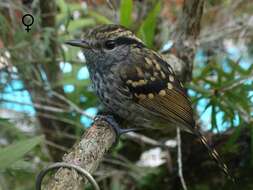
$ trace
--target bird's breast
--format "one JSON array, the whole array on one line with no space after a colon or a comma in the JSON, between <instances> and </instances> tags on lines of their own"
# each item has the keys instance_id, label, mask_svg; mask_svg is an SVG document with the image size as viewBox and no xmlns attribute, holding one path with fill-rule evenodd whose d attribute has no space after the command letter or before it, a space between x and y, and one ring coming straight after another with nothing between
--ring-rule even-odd
<instances>
[{"instance_id":1,"label":"bird's breast","mask_svg":"<svg viewBox=\"0 0 253 190\"><path fill-rule=\"evenodd\" d=\"M105 72L101 73L97 72L90 76L93 83L93 87L97 95L104 106L108 110L114 114L118 116L132 124L132 123L137 126L146 126L150 124L151 116L153 115L148 115L148 112L146 112L139 106L133 101L133 96L129 89L124 86L119 76L117 73L111 72Z\"/></svg>"},{"instance_id":2,"label":"bird's breast","mask_svg":"<svg viewBox=\"0 0 253 190\"><path fill-rule=\"evenodd\" d=\"M131 95L128 90L129 89L124 89L122 88L122 84L120 84L120 80L117 76L110 72L100 73L96 72L93 76L91 76L93 87L96 93L100 100L107 110L109 110L115 113L121 117L129 117L130 115L130 109L134 106L132 105L133 103L129 100L131 99Z\"/></svg>"}]
</instances>

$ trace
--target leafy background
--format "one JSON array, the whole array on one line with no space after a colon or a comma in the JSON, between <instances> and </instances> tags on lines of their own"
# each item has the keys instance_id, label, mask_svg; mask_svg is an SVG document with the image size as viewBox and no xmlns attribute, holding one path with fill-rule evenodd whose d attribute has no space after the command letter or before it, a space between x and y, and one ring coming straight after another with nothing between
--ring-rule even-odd
<instances>
[{"instance_id":1,"label":"leafy background","mask_svg":"<svg viewBox=\"0 0 253 190\"><path fill-rule=\"evenodd\" d=\"M156 1L152 0L144 1L122 0L113 2L114 11L105 1L87 1L71 0L41 1L36 0L32 1L11 0L0 2L0 135L0 189L34 189L34 176L48 164L61 158L62 154L70 148L75 141L79 139L91 122L90 116L94 116L101 107L90 85L89 76L85 63L85 59L78 48L71 48L64 45L64 41L80 37L83 32L91 27L100 24L118 23L131 29L144 41L147 46L161 52L169 51L173 40L171 35L182 7L183 0L165 1ZM204 148L190 134L183 134L182 141L184 174L188 189L204 190L213 189L235 189L239 187L245 189L253 189L253 139L252 121L253 92L252 37L253 23L253 3L248 0L227 0L225 1L206 1L202 23L202 30L198 40L199 46L195 56L192 81L186 84L190 96L202 127L211 143L217 148L235 176L240 180L234 185L228 182L210 159ZM155 149L155 155L162 158L163 164L157 164L156 167L140 166L138 162L145 151L154 150L150 145L135 142L123 137L118 146L111 151L105 158L100 168L95 175L102 189L122 190L127 189L180 189L181 185L177 176L176 149L170 150L171 161L167 161L169 156L159 149ZM35 21L30 32L26 32L21 22L22 15L32 11ZM155 134L151 131L145 135L162 142L169 139L176 139L173 131L170 137L164 137L162 132ZM54 14L46 14L51 4L55 5ZM156 160L151 160L154 165Z\"/></svg>"}]
</instances>

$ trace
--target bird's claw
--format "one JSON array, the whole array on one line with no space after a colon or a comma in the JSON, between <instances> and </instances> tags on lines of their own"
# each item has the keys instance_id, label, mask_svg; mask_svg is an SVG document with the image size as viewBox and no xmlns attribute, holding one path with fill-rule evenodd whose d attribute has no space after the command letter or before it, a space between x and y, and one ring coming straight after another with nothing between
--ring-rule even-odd
<instances>
[{"instance_id":1,"label":"bird's claw","mask_svg":"<svg viewBox=\"0 0 253 190\"><path fill-rule=\"evenodd\" d=\"M125 133L131 132L139 130L138 128L134 128L124 129L120 128L119 125L112 115L97 115L94 120L94 121L101 120L105 121L106 122L111 126L114 131L116 135L114 145L117 145L119 141L120 136Z\"/></svg>"}]
</instances>

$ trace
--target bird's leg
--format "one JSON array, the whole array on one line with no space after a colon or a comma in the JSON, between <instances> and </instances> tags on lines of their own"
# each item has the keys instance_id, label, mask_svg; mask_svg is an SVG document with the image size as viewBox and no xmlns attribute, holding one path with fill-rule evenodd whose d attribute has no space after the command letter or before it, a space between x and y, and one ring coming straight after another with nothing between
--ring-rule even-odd
<instances>
[{"instance_id":1,"label":"bird's leg","mask_svg":"<svg viewBox=\"0 0 253 190\"><path fill-rule=\"evenodd\" d=\"M101 120L105 121L111 126L114 131L116 135L114 145L117 145L119 141L120 136L125 133L136 131L140 130L139 128L135 128L123 129L119 127L119 123L116 120L112 115L97 115L95 118L95 120Z\"/></svg>"}]
</instances>

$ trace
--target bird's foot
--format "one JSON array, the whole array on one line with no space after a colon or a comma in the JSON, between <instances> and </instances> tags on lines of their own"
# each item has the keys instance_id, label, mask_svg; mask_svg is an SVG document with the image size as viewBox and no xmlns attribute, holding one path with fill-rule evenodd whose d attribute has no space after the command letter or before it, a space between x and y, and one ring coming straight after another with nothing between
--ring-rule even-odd
<instances>
[{"instance_id":1,"label":"bird's foot","mask_svg":"<svg viewBox=\"0 0 253 190\"><path fill-rule=\"evenodd\" d=\"M115 119L112 115L98 115L95 117L95 121L97 120L101 120L105 121L111 126L114 131L116 136L115 139L114 145L117 145L119 141L120 136L125 133L136 131L141 130L137 128L135 128L123 129L119 127L119 125Z\"/></svg>"}]
</instances>

